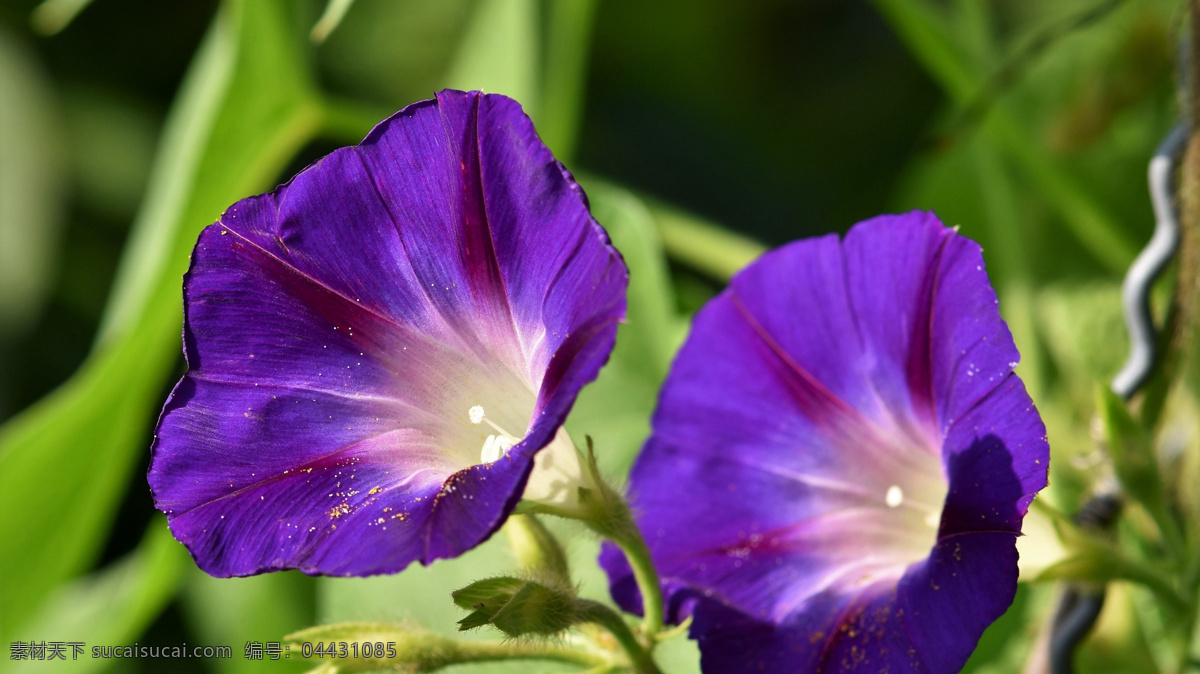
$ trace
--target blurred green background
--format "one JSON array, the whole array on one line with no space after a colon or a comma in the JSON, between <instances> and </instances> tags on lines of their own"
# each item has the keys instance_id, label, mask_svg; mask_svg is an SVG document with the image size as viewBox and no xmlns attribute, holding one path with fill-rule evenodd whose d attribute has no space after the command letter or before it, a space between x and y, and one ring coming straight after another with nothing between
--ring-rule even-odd
<instances>
[{"instance_id":1,"label":"blurred green background","mask_svg":"<svg viewBox=\"0 0 1200 674\"><path fill-rule=\"evenodd\" d=\"M1118 304L1120 277L1154 226L1145 184L1146 161L1177 115L1173 67L1185 6L1170 0L654 0L357 0L320 44L310 34L325 10L324 2L271 0L160 2L145 0L0 0L0 421L0 642L34 639L111 644L231 645L231 661L82 661L67 664L68 671L255 671L268 665L241 658L245 641L271 641L319 621L418 619L432 628L451 629L458 616L447 591L511 566L500 537L467 557L381 579L313 579L290 573L219 582L198 572L153 509L144 477L157 410L179 374L180 278L197 232L237 198L268 189L335 147L355 142L386 115L443 87L482 88L522 100L548 144L577 176L633 271L630 312L612 363L581 398L568 427L594 436L606 471L620 477L644 439L656 390L694 310L764 246L837 230L881 212L926 208L980 243L1023 357L1021 372L1048 424L1055 456L1051 502L1071 512L1096 474L1089 435L1093 386L1114 374L1126 352ZM1150 671L1167 661L1151 601L1118 587L1100 631L1083 657L1111 671ZM1012 611L987 634L968 670L1020 671L1054 588L1025 584ZM585 593L603 597L603 580L591 566L596 542L572 544ZM1196 445L1189 397L1166 419L1180 448ZM671 643L662 659L674 671L697 671L693 646ZM0 671L54 671L53 664L4 661ZM302 670L295 658L278 669Z\"/></svg>"}]
</instances>

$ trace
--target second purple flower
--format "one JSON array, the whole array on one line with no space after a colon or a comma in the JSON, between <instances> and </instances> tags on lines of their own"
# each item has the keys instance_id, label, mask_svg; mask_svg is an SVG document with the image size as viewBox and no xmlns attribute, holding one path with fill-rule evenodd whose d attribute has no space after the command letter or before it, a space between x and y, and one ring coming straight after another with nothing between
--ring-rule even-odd
<instances>
[{"instance_id":1,"label":"second purple flower","mask_svg":"<svg viewBox=\"0 0 1200 674\"><path fill-rule=\"evenodd\" d=\"M1009 607L1017 587L1017 537L1030 500L1046 484L1049 455L1044 426L1014 369L1019 358L987 278L979 245L943 226L930 213L914 213L860 222L840 242L837 235L797 242L767 254L735 277L730 287L701 310L663 388L650 437L631 474L631 498L668 596L668 621L691 616L705 672L728 674L767 672L957 672L986 627ZM609 547L603 557L617 601L631 611L642 605L626 563Z\"/></svg>"}]
</instances>

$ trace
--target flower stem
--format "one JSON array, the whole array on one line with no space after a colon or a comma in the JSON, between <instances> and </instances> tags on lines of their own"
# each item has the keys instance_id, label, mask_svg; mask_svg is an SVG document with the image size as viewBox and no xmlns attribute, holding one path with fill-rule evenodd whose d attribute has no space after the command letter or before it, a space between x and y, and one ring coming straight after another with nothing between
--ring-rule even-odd
<instances>
[{"instance_id":1,"label":"flower stem","mask_svg":"<svg viewBox=\"0 0 1200 674\"><path fill-rule=\"evenodd\" d=\"M584 666L603 666L609 663L594 655L580 650L541 643L512 641L503 643L489 642L457 642L455 657L445 664L453 664L475 662L498 661L520 659L533 659L548 660Z\"/></svg>"},{"instance_id":2,"label":"flower stem","mask_svg":"<svg viewBox=\"0 0 1200 674\"><path fill-rule=\"evenodd\" d=\"M612 541L621 549L630 565L643 600L643 632L652 642L663 626L664 607L660 581L652 561L649 549L636 527L630 526L631 535L613 536Z\"/></svg>"},{"instance_id":3,"label":"flower stem","mask_svg":"<svg viewBox=\"0 0 1200 674\"><path fill-rule=\"evenodd\" d=\"M584 620L601 626L611 633L628 655L635 671L639 674L661 674L661 671L653 660L649 647L643 645L617 612L602 604L591 600L580 599L576 601L576 606Z\"/></svg>"}]
</instances>

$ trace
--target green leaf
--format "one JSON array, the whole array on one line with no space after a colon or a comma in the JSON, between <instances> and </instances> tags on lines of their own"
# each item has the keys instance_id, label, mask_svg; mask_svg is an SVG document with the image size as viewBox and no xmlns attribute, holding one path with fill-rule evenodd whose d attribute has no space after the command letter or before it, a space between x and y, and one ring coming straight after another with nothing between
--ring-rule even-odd
<instances>
[{"instance_id":1,"label":"green leaf","mask_svg":"<svg viewBox=\"0 0 1200 674\"><path fill-rule=\"evenodd\" d=\"M546 8L547 17L546 56L539 114L534 119L540 136L560 161L569 165L573 157L583 105L592 22L597 4L596 0L573 0L569 2L550 2Z\"/></svg>"},{"instance_id":2,"label":"green leaf","mask_svg":"<svg viewBox=\"0 0 1200 674\"><path fill-rule=\"evenodd\" d=\"M579 445L586 434L594 439L599 463L604 470L624 475L649 432L649 421L659 389L675 352L682 341L686 328L684 320L677 313L656 219L641 199L624 189L592 177L583 177L595 219L605 228L630 270L626 323L619 325L616 348L597 380L583 389L567 422L568 431Z\"/></svg>"},{"instance_id":3,"label":"green leaf","mask_svg":"<svg viewBox=\"0 0 1200 674\"><path fill-rule=\"evenodd\" d=\"M310 32L310 38L317 43L323 42L339 25L353 4L355 0L328 0L321 16Z\"/></svg>"},{"instance_id":4,"label":"green leaf","mask_svg":"<svg viewBox=\"0 0 1200 674\"><path fill-rule=\"evenodd\" d=\"M38 63L36 54L0 23L0 91L6 92L0 98L0 187L0 289L0 341L27 329L37 317L54 277L54 262L62 221L66 182L60 138L62 130L52 84Z\"/></svg>"},{"instance_id":5,"label":"green leaf","mask_svg":"<svg viewBox=\"0 0 1200 674\"><path fill-rule=\"evenodd\" d=\"M160 613L175 595L179 580L191 564L186 552L172 537L162 517L156 517L135 552L101 571L60 587L48 597L24 626L12 635L17 640L83 642L89 650L92 645L130 644ZM111 663L105 660L92 658L88 649L77 660L55 661L0 661L0 672L83 672L103 670Z\"/></svg>"},{"instance_id":6,"label":"green leaf","mask_svg":"<svg viewBox=\"0 0 1200 674\"><path fill-rule=\"evenodd\" d=\"M211 661L212 669L222 674L254 673L269 669L280 671L296 671L300 666L295 657L290 660L250 660L243 658L241 650L246 642L279 642L283 635L312 624L315 620L315 580L296 571L278 572L243 578L213 578L192 566L184 584L183 607L191 630L207 644L228 644L234 648L236 657Z\"/></svg>"},{"instance_id":7,"label":"green leaf","mask_svg":"<svg viewBox=\"0 0 1200 674\"><path fill-rule=\"evenodd\" d=\"M540 87L538 57L539 51L538 6L535 0L479 0L458 46L458 50L445 79L448 87L464 90L479 90L506 95L520 102L527 113L536 118L539 108L538 94Z\"/></svg>"},{"instance_id":8,"label":"green leaf","mask_svg":"<svg viewBox=\"0 0 1200 674\"><path fill-rule=\"evenodd\" d=\"M1131 416L1123 400L1106 387L1097 387L1096 400L1100 416L1103 421L1114 470L1125 492L1142 504L1151 515L1176 562L1182 563L1187 557L1183 535L1167 500L1156 458L1154 445L1149 433Z\"/></svg>"},{"instance_id":9,"label":"green leaf","mask_svg":"<svg viewBox=\"0 0 1200 674\"><path fill-rule=\"evenodd\" d=\"M0 508L10 515L0 519L0 606L0 636L27 620L31 610L51 588L86 568L102 544L119 500L131 478L139 451L150 443L149 427L159 409L161 389L178 361L182 275L197 234L235 200L262 189L316 130L320 122L296 45L303 43L277 1L232 1L223 7L198 53L170 116L148 193L124 257L97 345L80 371L62 387L0 429Z\"/></svg>"},{"instance_id":10,"label":"green leaf","mask_svg":"<svg viewBox=\"0 0 1200 674\"><path fill-rule=\"evenodd\" d=\"M464 609L475 609L486 608L488 604L499 603L495 607L496 611L525 585L526 581L511 577L498 577L477 581L451 593L452 599L457 606Z\"/></svg>"},{"instance_id":11,"label":"green leaf","mask_svg":"<svg viewBox=\"0 0 1200 674\"><path fill-rule=\"evenodd\" d=\"M1069 552L1066 558L1042 571L1034 581L1038 583L1065 580L1101 585L1118 580L1125 580L1140 584L1154 592L1165 606L1176 612L1182 613L1187 610L1188 602L1180 593L1173 579L1162 570L1146 562L1128 555L1110 542L1080 529L1062 517L1054 521L1062 542Z\"/></svg>"},{"instance_id":12,"label":"green leaf","mask_svg":"<svg viewBox=\"0 0 1200 674\"><path fill-rule=\"evenodd\" d=\"M1128 267L1139 247L1121 226L1116 218L1080 184L1079 180L1046 152L1042 142L1019 123L1004 101L995 101L989 110L981 129L1018 169L1046 203L1056 210L1067 231L1104 266L1112 272L1121 273ZM874 4L908 48L940 85L955 105L961 108L974 102L973 98L983 90L985 78L1000 68L998 63L971 63L971 32L955 30L953 18L924 0L872 0Z\"/></svg>"},{"instance_id":13,"label":"green leaf","mask_svg":"<svg viewBox=\"0 0 1200 674\"><path fill-rule=\"evenodd\" d=\"M648 201L665 248L669 257L710 275L719 281L728 281L735 274L766 252L767 247L760 243L662 202Z\"/></svg>"}]
</instances>

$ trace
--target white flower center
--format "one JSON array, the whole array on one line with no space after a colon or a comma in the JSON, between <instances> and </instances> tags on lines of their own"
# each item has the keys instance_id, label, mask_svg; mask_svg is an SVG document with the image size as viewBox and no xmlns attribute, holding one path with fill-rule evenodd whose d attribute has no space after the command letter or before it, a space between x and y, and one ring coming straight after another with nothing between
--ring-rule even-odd
<instances>
[{"instance_id":1,"label":"white flower center","mask_svg":"<svg viewBox=\"0 0 1200 674\"><path fill-rule=\"evenodd\" d=\"M468 410L468 416L472 424L477 426L482 423L486 423L499 433L487 435L480 454L480 462L486 464L493 463L499 459L510 449L521 441L521 439L509 433L486 417L485 409L480 405L475 405Z\"/></svg>"},{"instance_id":2,"label":"white flower center","mask_svg":"<svg viewBox=\"0 0 1200 674\"><path fill-rule=\"evenodd\" d=\"M564 428L560 428L552 441L537 453L534 460L534 467L523 495L527 499L569 511L583 508L579 499L579 489L597 489L591 478L584 470L582 462L573 442ZM480 453L480 463L489 464L501 459L504 454L524 439L510 433L488 418L482 405L474 405L468 411L468 418L473 425L488 424L496 433L487 435Z\"/></svg>"}]
</instances>

